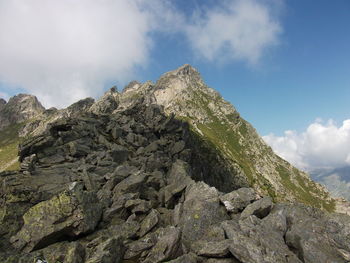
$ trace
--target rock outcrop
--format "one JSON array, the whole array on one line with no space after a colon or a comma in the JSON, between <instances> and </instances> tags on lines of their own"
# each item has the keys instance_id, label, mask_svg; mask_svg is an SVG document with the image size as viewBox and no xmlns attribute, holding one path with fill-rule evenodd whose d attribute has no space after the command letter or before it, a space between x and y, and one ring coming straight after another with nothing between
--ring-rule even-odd
<instances>
[{"instance_id":1,"label":"rock outcrop","mask_svg":"<svg viewBox=\"0 0 350 263\"><path fill-rule=\"evenodd\" d=\"M196 149L197 153L190 163L194 170L193 176L194 180L201 180L223 192L229 192L244 187L252 187L261 195L268 195L278 202L300 202L329 211L336 211L336 202L322 186L312 181L308 175L297 169L276 155L265 143L250 124L242 118L235 108L221 97L219 93L207 86L202 79L198 71L189 65L185 65L177 69L164 74L155 84L151 82L140 83L135 81L126 86L122 92L118 92L115 87L105 93L102 98L95 102L91 99L82 100L65 109L59 110L50 109L44 112L41 118L27 124L21 129L20 136L33 136L42 134L49 125L57 120L64 118L73 118L79 115L81 111L107 115L112 113L122 112L139 103L162 106L166 115L172 118L180 119L188 123L193 132L188 147ZM172 149L173 153L182 149L184 143L180 142ZM206 159L209 161L199 166L200 159ZM117 128L113 132L113 136L117 136L119 132Z\"/></svg>"},{"instance_id":2,"label":"rock outcrop","mask_svg":"<svg viewBox=\"0 0 350 263\"><path fill-rule=\"evenodd\" d=\"M333 200L323 188L311 181L309 177L275 155L247 122L240 117L237 111L216 92L205 85L197 71L188 64L174 71L164 74L156 84L132 82L120 93L113 88L97 101L87 98L61 110L53 108L45 110L39 106L23 107L36 108L38 115L21 112L28 118L36 117L22 128L19 148L19 170L0 172L0 262L9 263L108 263L161 262L184 263L307 263L350 262L350 216L326 212L333 210ZM14 98L10 104L0 100L0 113L13 104ZM9 125L0 136L12 133Z\"/></svg>"},{"instance_id":3,"label":"rock outcrop","mask_svg":"<svg viewBox=\"0 0 350 263\"><path fill-rule=\"evenodd\" d=\"M44 112L45 108L41 104L35 96L24 94L18 94L17 96L11 97L7 103L2 98L0 101L0 130L2 130L6 127L12 124L15 124L23 122L40 115L40 114Z\"/></svg>"},{"instance_id":4,"label":"rock outcrop","mask_svg":"<svg viewBox=\"0 0 350 263\"><path fill-rule=\"evenodd\" d=\"M346 262L350 260L350 219L347 215L332 214L300 204L276 204L267 196L262 196L253 189L246 187L224 192L209 184L212 178L205 178L206 184L197 172L209 162L215 167L221 164L221 159L207 159L200 153L202 138L185 122L164 113L161 107L141 100L121 111L100 107L98 111L84 111L71 117L63 117L48 124L43 133L27 139L20 145L19 152L22 168L18 171L0 173L0 262L9 263L25 262L112 263L118 262L227 263L261 263L268 262L291 263ZM215 170L205 176L216 178ZM233 183L228 175L227 184Z\"/></svg>"}]
</instances>

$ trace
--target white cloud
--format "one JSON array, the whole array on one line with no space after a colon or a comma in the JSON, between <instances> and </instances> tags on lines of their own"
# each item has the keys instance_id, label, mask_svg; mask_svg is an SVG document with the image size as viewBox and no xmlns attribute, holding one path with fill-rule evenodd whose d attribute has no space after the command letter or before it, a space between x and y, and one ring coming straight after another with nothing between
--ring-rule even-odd
<instances>
[{"instance_id":1,"label":"white cloud","mask_svg":"<svg viewBox=\"0 0 350 263\"><path fill-rule=\"evenodd\" d=\"M38 96L45 106L65 106L79 99L89 96L95 97L101 95L104 85L110 81L126 82L132 78L136 68L147 66L152 50L157 45L154 31L182 38L188 37L193 48L198 50L201 55L210 60L218 56L256 63L266 48L275 44L281 29L272 12L271 5L265 3L279 0L268 0L261 2L254 0L239 0L225 1L225 5L206 12L196 18L186 19L185 14L173 6L171 1L156 0L34 0L0 0L0 81Z\"/></svg>"},{"instance_id":2,"label":"white cloud","mask_svg":"<svg viewBox=\"0 0 350 263\"><path fill-rule=\"evenodd\" d=\"M236 0L235 0L230 1L225 1L223 5L219 6L214 9L208 10L201 14L197 14L194 18L194 25L189 26L187 33L191 43L198 52L207 59L211 61L215 60L230 59L247 61L251 64L256 64L259 60L266 48L277 44L279 36L282 30L276 15L274 8L279 1Z\"/></svg>"},{"instance_id":3,"label":"white cloud","mask_svg":"<svg viewBox=\"0 0 350 263\"><path fill-rule=\"evenodd\" d=\"M338 126L334 121L330 120L326 123L322 122L321 120L317 120L313 123L309 125L305 132L299 133L292 131L286 131L284 135L280 137L273 134L271 134L262 137L272 148L277 154L289 161L298 167L307 170L311 170L321 168L335 168L344 166L350 164L350 119L348 119L343 121L342 125Z\"/></svg>"},{"instance_id":4,"label":"white cloud","mask_svg":"<svg viewBox=\"0 0 350 263\"><path fill-rule=\"evenodd\" d=\"M87 96L95 96L100 94L105 82L114 79L125 81L130 78L136 66L142 66L147 63L152 42L149 33L155 30L169 30L172 19L179 19L169 4L164 4L158 0L140 0L136 1L116 0L10 0L0 0L0 80L22 86L27 91L35 94L49 106L63 106Z\"/></svg>"}]
</instances>

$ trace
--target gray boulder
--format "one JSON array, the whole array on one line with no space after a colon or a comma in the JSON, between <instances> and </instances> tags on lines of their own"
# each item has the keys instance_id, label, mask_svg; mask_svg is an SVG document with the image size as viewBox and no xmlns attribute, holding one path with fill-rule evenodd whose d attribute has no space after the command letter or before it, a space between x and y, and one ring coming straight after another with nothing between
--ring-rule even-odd
<instances>
[{"instance_id":1,"label":"gray boulder","mask_svg":"<svg viewBox=\"0 0 350 263\"><path fill-rule=\"evenodd\" d=\"M229 245L229 249L232 255L237 259L242 262L262 263L269 262L274 262L287 263L292 262L297 263L301 263L297 256L293 253L285 243L283 233L275 230L267 224L262 224L261 220L253 215L238 222L234 220L222 222L222 226L225 231L226 235L230 241ZM273 217L271 217L269 221L273 224Z\"/></svg>"},{"instance_id":2,"label":"gray boulder","mask_svg":"<svg viewBox=\"0 0 350 263\"><path fill-rule=\"evenodd\" d=\"M235 213L241 212L242 210L254 201L257 200L257 195L254 189L250 188L241 188L239 189L231 192L224 195L220 196L220 200L224 205L228 212Z\"/></svg>"},{"instance_id":3,"label":"gray boulder","mask_svg":"<svg viewBox=\"0 0 350 263\"><path fill-rule=\"evenodd\" d=\"M187 253L189 254L185 254L173 260L169 261L166 262L169 263L195 263L199 262L199 260L197 256L195 255L197 254L191 253Z\"/></svg>"},{"instance_id":4,"label":"gray boulder","mask_svg":"<svg viewBox=\"0 0 350 263\"><path fill-rule=\"evenodd\" d=\"M110 238L98 245L94 250L95 251L90 251L91 257L87 259L86 263L121 263L124 255L124 247L122 239L119 237L116 238Z\"/></svg>"},{"instance_id":5,"label":"gray boulder","mask_svg":"<svg viewBox=\"0 0 350 263\"><path fill-rule=\"evenodd\" d=\"M150 249L155 245L157 241L156 234L150 234L145 237L127 244L126 247L126 251L124 255L124 259L126 259L126 260L140 257L144 252Z\"/></svg>"},{"instance_id":6,"label":"gray boulder","mask_svg":"<svg viewBox=\"0 0 350 263\"><path fill-rule=\"evenodd\" d=\"M15 247L27 252L47 246L59 240L65 236L77 236L94 230L101 216L101 208L95 193L91 192L82 191L82 185L73 183L71 189L65 191L49 200L41 202L28 210L23 216L24 224L22 228L16 235L11 238L11 241Z\"/></svg>"},{"instance_id":7,"label":"gray boulder","mask_svg":"<svg viewBox=\"0 0 350 263\"><path fill-rule=\"evenodd\" d=\"M229 248L231 241L227 239L226 240L218 241L199 241L194 244L196 245L191 247L194 248L196 254L200 256L217 258L226 257L230 255L230 251Z\"/></svg>"},{"instance_id":8,"label":"gray boulder","mask_svg":"<svg viewBox=\"0 0 350 263\"><path fill-rule=\"evenodd\" d=\"M84 263L85 261L85 249L83 245L78 242L60 242L49 246L41 250L37 251L37 254L41 254L42 255L41 259L45 262L54 262L77 263Z\"/></svg>"},{"instance_id":9,"label":"gray boulder","mask_svg":"<svg viewBox=\"0 0 350 263\"><path fill-rule=\"evenodd\" d=\"M209 227L229 218L224 207L220 205L218 191L214 187L210 187L206 184L202 182L198 182L191 185L186 189L185 199L179 225L183 226L183 232L182 241L186 247L190 247L192 243L201 239L206 233Z\"/></svg>"},{"instance_id":10,"label":"gray boulder","mask_svg":"<svg viewBox=\"0 0 350 263\"><path fill-rule=\"evenodd\" d=\"M146 181L148 176L145 174L137 172L137 173L131 175L126 178L116 185L113 191L115 197L113 199L118 198L119 195L126 193L141 192L141 191L145 185L144 184Z\"/></svg>"},{"instance_id":11,"label":"gray boulder","mask_svg":"<svg viewBox=\"0 0 350 263\"><path fill-rule=\"evenodd\" d=\"M253 215L257 216L259 218L263 218L268 215L271 210L273 206L272 199L269 197L265 197L249 205L245 208L241 214L240 218L243 219Z\"/></svg>"},{"instance_id":12,"label":"gray boulder","mask_svg":"<svg viewBox=\"0 0 350 263\"><path fill-rule=\"evenodd\" d=\"M289 227L285 235L286 244L296 253L301 261L310 263L323 262L346 262L350 260L349 237L349 231L350 219L346 216L336 214L329 216L320 214L320 211L318 211L309 207L298 206L290 207L287 208L287 220L289 223Z\"/></svg>"},{"instance_id":13,"label":"gray boulder","mask_svg":"<svg viewBox=\"0 0 350 263\"><path fill-rule=\"evenodd\" d=\"M174 259L178 256L179 256L181 232L179 228L173 227L168 227L163 230L163 231L155 246L152 248L147 257L143 262L146 263L154 263L163 262L169 260Z\"/></svg>"},{"instance_id":14,"label":"gray boulder","mask_svg":"<svg viewBox=\"0 0 350 263\"><path fill-rule=\"evenodd\" d=\"M152 209L150 213L145 217L141 223L140 227L140 231L139 236L142 237L155 227L158 224L160 215L158 211L154 209Z\"/></svg>"}]
</instances>

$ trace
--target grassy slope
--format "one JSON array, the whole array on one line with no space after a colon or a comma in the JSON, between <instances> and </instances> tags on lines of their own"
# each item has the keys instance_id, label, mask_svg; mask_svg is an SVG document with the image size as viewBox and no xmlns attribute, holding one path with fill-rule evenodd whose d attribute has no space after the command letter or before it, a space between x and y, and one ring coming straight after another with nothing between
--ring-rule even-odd
<instances>
[{"instance_id":1,"label":"grassy slope","mask_svg":"<svg viewBox=\"0 0 350 263\"><path fill-rule=\"evenodd\" d=\"M254 170L254 158L263 158L263 155L269 155L274 154L269 147L265 145L261 145L260 156L252 155L246 150L251 139L251 134L248 130L249 124L241 118L237 121L236 116L229 116L233 123L236 123L236 129L232 129L232 125L219 120L208 107L208 103L211 98L207 98L205 93L199 94L197 90L196 100L189 102L195 106L205 109L210 120L208 123L202 124L197 123L197 126L204 136L206 140L216 147L219 151L224 152L226 156L241 167L248 179L250 185L257 186L272 197L276 201L285 201L285 193L281 193L274 188L268 180ZM335 204L333 200L328 201L328 194L320 190L314 182L305 178L299 170L293 167L287 162L278 157L278 164L274 171L279 174L280 182L285 188L289 195L294 196L296 200L305 204L324 209L331 212L335 210ZM241 141L248 142L247 145L242 146Z\"/></svg>"},{"instance_id":2,"label":"grassy slope","mask_svg":"<svg viewBox=\"0 0 350 263\"><path fill-rule=\"evenodd\" d=\"M3 167L5 167L11 162L15 159L17 158L18 152L18 143L19 145L21 139L19 138L18 133L18 132L23 125L24 124L13 124L1 131L0 132L0 169L1 171ZM15 161L12 165L6 168L5 170L15 170L19 169L19 162Z\"/></svg>"}]
</instances>

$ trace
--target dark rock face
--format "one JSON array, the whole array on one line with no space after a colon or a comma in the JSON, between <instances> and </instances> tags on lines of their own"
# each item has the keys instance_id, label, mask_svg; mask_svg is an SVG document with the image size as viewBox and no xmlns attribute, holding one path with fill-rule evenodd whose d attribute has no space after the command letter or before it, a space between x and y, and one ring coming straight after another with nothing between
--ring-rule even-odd
<instances>
[{"instance_id":1,"label":"dark rock face","mask_svg":"<svg viewBox=\"0 0 350 263\"><path fill-rule=\"evenodd\" d=\"M5 106L7 102L3 99L1 97L0 99L0 111L2 111L2 110Z\"/></svg>"},{"instance_id":2,"label":"dark rock face","mask_svg":"<svg viewBox=\"0 0 350 263\"><path fill-rule=\"evenodd\" d=\"M201 167L208 167L209 160L198 157L198 147L191 140L193 136L186 123L165 115L160 107L152 105L147 106L141 102L123 111L112 112L117 106L117 100L110 100L114 90L104 98L109 101L104 108L102 103L92 111L88 110L71 118L63 118L49 125L44 133L23 142L20 146L21 169L17 172L5 172L0 174L0 262L9 263L25 262L110 263L120 262L225 263L257 263L346 262L350 260L350 218L342 215L324 213L319 210L296 204L273 204L270 198L258 196L252 188L236 189L230 180L224 194L211 185L216 171L198 176ZM90 105L93 100L87 100L80 105Z\"/></svg>"}]
</instances>

